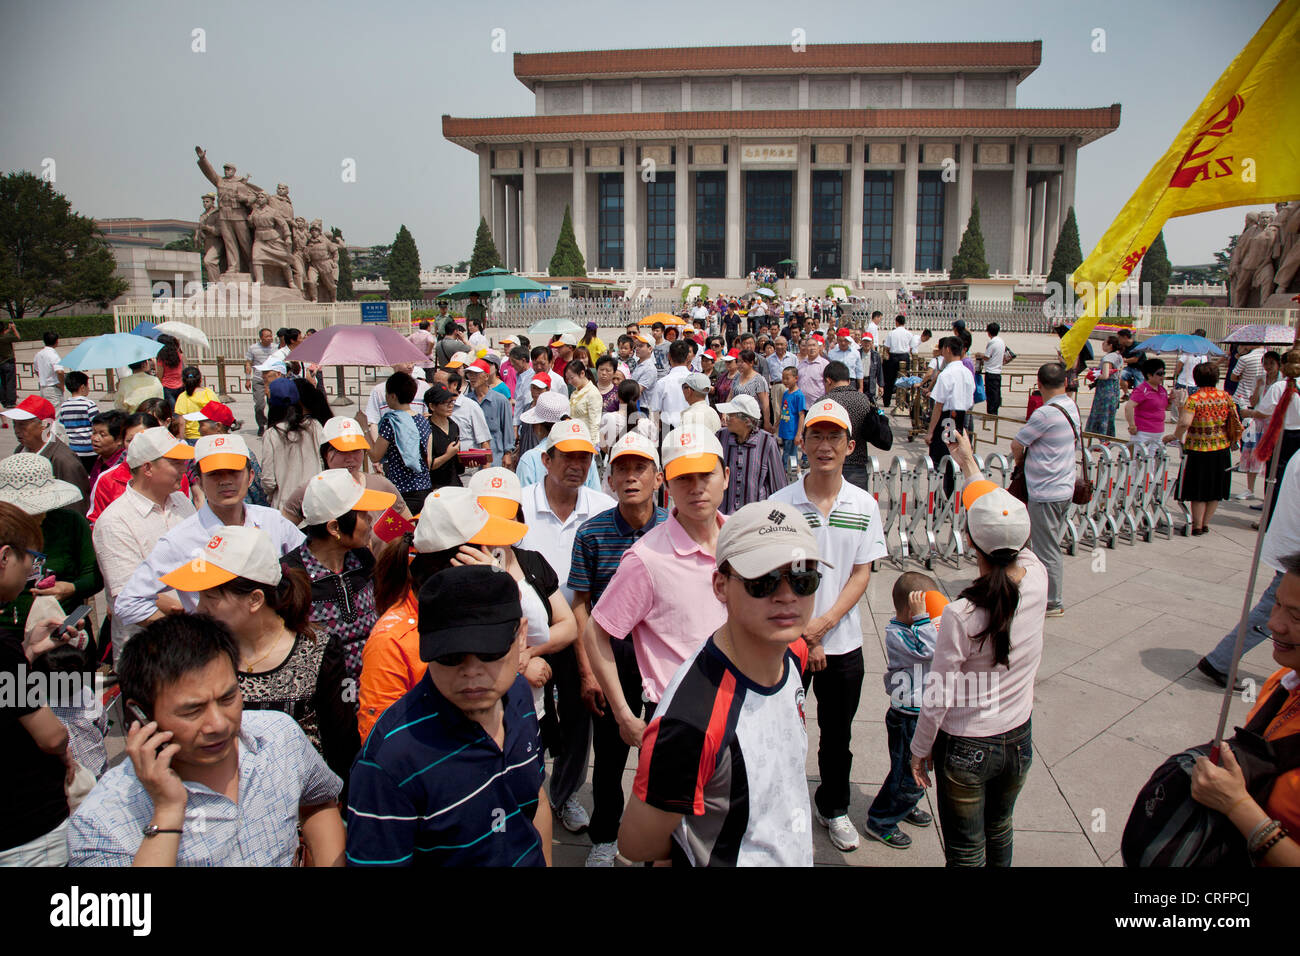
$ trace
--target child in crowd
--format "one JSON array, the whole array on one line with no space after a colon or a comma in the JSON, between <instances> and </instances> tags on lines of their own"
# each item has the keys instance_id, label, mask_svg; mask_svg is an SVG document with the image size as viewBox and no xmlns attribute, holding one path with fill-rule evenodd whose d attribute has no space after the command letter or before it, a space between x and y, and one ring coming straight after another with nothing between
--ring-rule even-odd
<instances>
[{"instance_id":1,"label":"child in crowd","mask_svg":"<svg viewBox=\"0 0 1300 956\"><path fill-rule=\"evenodd\" d=\"M885 717L891 765L889 775L869 808L866 831L869 836L891 847L906 850L913 840L897 826L901 820L920 827L932 823L932 815L916 806L924 792L914 781L911 771L911 743L920 713L926 676L933 658L938 633L926 610L925 591L938 589L932 577L919 572L905 572L895 581L892 592L895 616L887 625L885 647L887 657L885 685L890 697L890 706Z\"/></svg>"},{"instance_id":2,"label":"child in crowd","mask_svg":"<svg viewBox=\"0 0 1300 956\"><path fill-rule=\"evenodd\" d=\"M80 371L69 371L65 378L65 388L68 396L61 404L58 411L58 420L67 433L67 443L75 455L80 459L88 474L94 466L98 456L92 445L92 426L91 419L100 412L97 403L88 397L89 381L87 374Z\"/></svg>"},{"instance_id":3,"label":"child in crowd","mask_svg":"<svg viewBox=\"0 0 1300 956\"><path fill-rule=\"evenodd\" d=\"M60 643L36 657L32 663L32 672L45 675L51 709L69 731L68 753L97 780L107 769L108 762L105 741L108 723L104 709L97 699L94 681L95 670L87 649L87 638L83 633L69 641ZM78 701L67 697L68 692L79 693L82 699Z\"/></svg>"},{"instance_id":4,"label":"child in crowd","mask_svg":"<svg viewBox=\"0 0 1300 956\"><path fill-rule=\"evenodd\" d=\"M798 385L798 373L796 367L787 367L782 370L782 383L785 388L778 427L778 436L781 441L783 461L788 465L791 459L799 455L796 438L802 435L807 406L805 397Z\"/></svg>"}]
</instances>

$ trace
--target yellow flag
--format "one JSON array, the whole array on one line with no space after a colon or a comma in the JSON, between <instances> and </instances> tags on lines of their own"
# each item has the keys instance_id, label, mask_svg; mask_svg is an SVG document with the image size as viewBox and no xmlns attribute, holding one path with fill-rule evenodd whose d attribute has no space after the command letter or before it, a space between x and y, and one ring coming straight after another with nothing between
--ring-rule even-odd
<instances>
[{"instance_id":1,"label":"yellow flag","mask_svg":"<svg viewBox=\"0 0 1300 956\"><path fill-rule=\"evenodd\" d=\"M1086 309L1059 344L1069 368L1117 289L1128 277L1169 218L1240 205L1268 203L1300 198L1300 33L1300 0L1282 0L1242 52L1236 57L1117 216L1090 255L1073 274L1073 284Z\"/></svg>"}]
</instances>

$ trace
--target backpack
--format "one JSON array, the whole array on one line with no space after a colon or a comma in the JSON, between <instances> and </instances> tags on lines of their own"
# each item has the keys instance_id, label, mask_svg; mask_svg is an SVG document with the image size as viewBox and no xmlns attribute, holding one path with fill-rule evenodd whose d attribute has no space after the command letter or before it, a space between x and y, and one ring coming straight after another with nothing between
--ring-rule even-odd
<instances>
[{"instance_id":1,"label":"backpack","mask_svg":"<svg viewBox=\"0 0 1300 956\"><path fill-rule=\"evenodd\" d=\"M1244 868L1251 866L1246 839L1226 816L1195 801L1191 795L1191 776L1197 757L1210 755L1210 742L1171 756L1159 766L1139 793L1122 835L1121 854L1126 867L1199 867ZM1279 686L1244 728L1238 728L1229 743L1245 776L1248 793L1263 806L1281 773L1300 767L1300 732L1268 742L1262 735L1290 695L1286 688Z\"/></svg>"}]
</instances>

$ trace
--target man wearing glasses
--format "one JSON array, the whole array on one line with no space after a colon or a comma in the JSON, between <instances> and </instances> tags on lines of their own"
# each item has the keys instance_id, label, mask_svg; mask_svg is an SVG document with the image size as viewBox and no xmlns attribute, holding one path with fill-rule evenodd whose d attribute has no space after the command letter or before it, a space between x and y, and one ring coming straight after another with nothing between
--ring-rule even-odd
<instances>
[{"instance_id":1,"label":"man wearing glasses","mask_svg":"<svg viewBox=\"0 0 1300 956\"><path fill-rule=\"evenodd\" d=\"M698 866L812 866L813 856L805 769L807 742L801 674L808 648L800 638L810 622L821 577L816 565L823 560L817 539L797 508L768 500L746 505L729 518L717 537L717 567L710 578L714 596L726 609L726 620L672 678L643 737L633 792L619 831L619 852L632 861L671 858L674 864Z\"/></svg>"},{"instance_id":2,"label":"man wearing glasses","mask_svg":"<svg viewBox=\"0 0 1300 956\"><path fill-rule=\"evenodd\" d=\"M815 818L828 830L832 843L842 851L851 851L859 846L859 835L849 817L852 725L859 704L864 675L861 625L858 606L869 582L872 561L888 555L879 508L873 496L843 476L843 464L854 449L849 411L829 396L811 406L805 419L804 450L811 468L803 478L773 494L768 502L787 504L802 514L816 538L820 553L831 564L816 595L812 618L802 632L810 652L803 685L811 684L818 701L819 750L818 761L821 781L815 793Z\"/></svg>"}]
</instances>

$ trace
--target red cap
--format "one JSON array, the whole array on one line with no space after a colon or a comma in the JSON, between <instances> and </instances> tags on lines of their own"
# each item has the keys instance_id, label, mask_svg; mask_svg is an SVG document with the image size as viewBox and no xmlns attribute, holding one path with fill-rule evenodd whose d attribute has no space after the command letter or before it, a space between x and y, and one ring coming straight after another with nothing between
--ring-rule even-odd
<instances>
[{"instance_id":1,"label":"red cap","mask_svg":"<svg viewBox=\"0 0 1300 956\"><path fill-rule=\"evenodd\" d=\"M837 332L837 337L842 338L851 338L851 331L846 327L844 328L840 328Z\"/></svg>"},{"instance_id":2,"label":"red cap","mask_svg":"<svg viewBox=\"0 0 1300 956\"><path fill-rule=\"evenodd\" d=\"M705 350L702 354L703 357L707 357L711 360L716 361L717 357L716 353L712 350Z\"/></svg>"},{"instance_id":3,"label":"red cap","mask_svg":"<svg viewBox=\"0 0 1300 956\"><path fill-rule=\"evenodd\" d=\"M824 342L824 336L820 333L813 333L811 337L815 340L819 342Z\"/></svg>"},{"instance_id":4,"label":"red cap","mask_svg":"<svg viewBox=\"0 0 1300 956\"><path fill-rule=\"evenodd\" d=\"M485 374L489 372L489 367L487 362L483 359L479 359L466 368L477 371Z\"/></svg>"},{"instance_id":5,"label":"red cap","mask_svg":"<svg viewBox=\"0 0 1300 956\"><path fill-rule=\"evenodd\" d=\"M30 395L15 406L4 411L4 416L17 420L32 419L47 420L56 418L56 410L52 403L38 395Z\"/></svg>"},{"instance_id":6,"label":"red cap","mask_svg":"<svg viewBox=\"0 0 1300 956\"><path fill-rule=\"evenodd\" d=\"M733 348L727 352L727 355L736 358L739 356L740 350L737 348Z\"/></svg>"},{"instance_id":7,"label":"red cap","mask_svg":"<svg viewBox=\"0 0 1300 956\"><path fill-rule=\"evenodd\" d=\"M200 410L207 419L229 427L233 426L235 420L231 409L226 405L217 401L209 401Z\"/></svg>"},{"instance_id":8,"label":"red cap","mask_svg":"<svg viewBox=\"0 0 1300 956\"><path fill-rule=\"evenodd\" d=\"M535 375L530 381L530 386L536 384L549 389L551 387L552 381L551 377L549 373L540 373Z\"/></svg>"}]
</instances>

